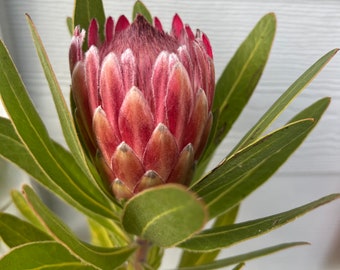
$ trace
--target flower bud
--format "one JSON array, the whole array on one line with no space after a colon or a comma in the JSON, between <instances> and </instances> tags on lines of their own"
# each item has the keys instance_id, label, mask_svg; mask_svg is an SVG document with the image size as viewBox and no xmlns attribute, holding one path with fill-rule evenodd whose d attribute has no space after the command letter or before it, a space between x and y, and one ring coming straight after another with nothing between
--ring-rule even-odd
<instances>
[{"instance_id":1,"label":"flower bud","mask_svg":"<svg viewBox=\"0 0 340 270\"><path fill-rule=\"evenodd\" d=\"M127 199L146 188L171 182L188 185L191 180L194 164L204 149L212 124L211 108L214 94L214 69L211 45L206 35L198 30L195 35L188 25L184 25L180 17L176 14L173 19L171 33L164 31L159 19L155 17L154 26L150 24L139 14L131 24L123 15L116 22L111 18L107 19L105 27L105 40L100 41L96 19L91 21L87 34L88 49L85 53L82 48L85 37L85 31L76 26L69 51L70 68L72 77L72 95L75 106L74 116L83 142L98 168L111 185L113 194L119 199Z\"/></svg>"}]
</instances>

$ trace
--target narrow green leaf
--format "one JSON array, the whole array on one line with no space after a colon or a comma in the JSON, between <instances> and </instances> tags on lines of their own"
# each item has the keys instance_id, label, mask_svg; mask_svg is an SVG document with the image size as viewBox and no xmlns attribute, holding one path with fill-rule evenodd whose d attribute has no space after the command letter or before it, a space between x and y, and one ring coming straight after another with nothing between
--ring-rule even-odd
<instances>
[{"instance_id":1,"label":"narrow green leaf","mask_svg":"<svg viewBox=\"0 0 340 270\"><path fill-rule=\"evenodd\" d=\"M64 264L62 263L58 265L45 266L44 265L43 270L91 270L96 269L91 266L81 264L83 263L77 262L75 263L70 263ZM35 268L31 270L37 269L35 270L41 270L40 266L39 268Z\"/></svg>"},{"instance_id":2,"label":"narrow green leaf","mask_svg":"<svg viewBox=\"0 0 340 270\"><path fill-rule=\"evenodd\" d=\"M62 264L55 266L56 265L46 266L42 269L47 270L93 270L94 268L90 266L86 265L84 265L81 263L70 263L66 264ZM37 268L36 270L41 270L41 268Z\"/></svg>"},{"instance_id":3,"label":"narrow green leaf","mask_svg":"<svg viewBox=\"0 0 340 270\"><path fill-rule=\"evenodd\" d=\"M209 252L193 252L186 250L183 253L179 266L180 268L183 267L187 267L192 266L205 264L211 262L215 260L220 251L221 250L217 250Z\"/></svg>"},{"instance_id":4,"label":"narrow green leaf","mask_svg":"<svg viewBox=\"0 0 340 270\"><path fill-rule=\"evenodd\" d=\"M175 245L185 240L201 229L205 223L206 219L206 211L201 201L192 193L188 191L182 186L171 184L148 189L140 193L128 201L123 211L122 223L127 232L140 236L150 241L159 246L166 247Z\"/></svg>"},{"instance_id":5,"label":"narrow green leaf","mask_svg":"<svg viewBox=\"0 0 340 270\"><path fill-rule=\"evenodd\" d=\"M25 136L21 134L27 134L27 140L26 144L30 144L35 151L44 153L46 148L51 146L51 142L48 133L43 123L33 105L28 95L20 77L5 46L1 40L0 43L0 54L1 58L0 67L0 92L3 104L9 115L13 123L17 123L16 127L16 131L21 138ZM39 145L35 142L42 142Z\"/></svg>"},{"instance_id":6,"label":"narrow green leaf","mask_svg":"<svg viewBox=\"0 0 340 270\"><path fill-rule=\"evenodd\" d=\"M199 173L204 170L212 154L227 134L249 100L262 74L268 58L275 34L276 26L276 19L274 13L269 13L261 19L240 46L228 64L217 82L216 86L213 109L215 125L209 140L208 146L201 160L202 162L197 169Z\"/></svg>"},{"instance_id":7,"label":"narrow green leaf","mask_svg":"<svg viewBox=\"0 0 340 270\"><path fill-rule=\"evenodd\" d=\"M6 159L12 162L21 168L29 174L34 178L39 180L43 185L48 186L50 181L46 175L36 163L30 154L27 149L22 143L16 133L9 119L4 118L0 117L0 153L1 157ZM53 188L57 188L56 187L55 183Z\"/></svg>"},{"instance_id":8,"label":"narrow green leaf","mask_svg":"<svg viewBox=\"0 0 340 270\"><path fill-rule=\"evenodd\" d=\"M72 117L68 108L61 89L59 84L57 80L49 59L36 28L31 19L27 14L27 19L32 35L35 46L48 83L51 91L58 114L61 126L63 131L64 137L73 156L77 162L81 169L83 169L89 178L101 188L103 192L110 196L106 188L104 187L103 182L98 173L93 167L93 165L88 159L79 139Z\"/></svg>"},{"instance_id":9,"label":"narrow green leaf","mask_svg":"<svg viewBox=\"0 0 340 270\"><path fill-rule=\"evenodd\" d=\"M40 183L64 199L69 203L74 206L81 211L85 213L90 212L78 203L70 196L65 192L57 185L53 181L41 168L36 162L27 149L22 143L16 133L11 123L8 119L0 117L0 156L17 165ZM23 202L21 194L14 193L13 201L21 212L28 218L30 217L24 213L28 213L27 205ZM32 214L31 217L35 217Z\"/></svg>"},{"instance_id":10,"label":"narrow green leaf","mask_svg":"<svg viewBox=\"0 0 340 270\"><path fill-rule=\"evenodd\" d=\"M147 255L146 263L149 268L145 268L148 269L152 270L156 269L159 269L161 264L164 253L164 248L162 248L154 245L150 247L150 248Z\"/></svg>"},{"instance_id":11,"label":"narrow green leaf","mask_svg":"<svg viewBox=\"0 0 340 270\"><path fill-rule=\"evenodd\" d=\"M107 217L114 217L108 200L91 180L87 176L78 165L70 153L60 147L57 149L54 143L50 138L44 125L33 105L28 95L21 79L11 59L7 50L2 42L0 42L0 56L2 61L0 61L0 92L3 104L10 117L17 134L22 142L26 147L28 151L39 167L61 188L72 197L80 204L96 213L100 214Z\"/></svg>"},{"instance_id":12,"label":"narrow green leaf","mask_svg":"<svg viewBox=\"0 0 340 270\"><path fill-rule=\"evenodd\" d=\"M208 229L196 235L179 245L182 248L194 251L211 251L227 247L234 244L238 243L263 234L282 226L287 223L292 221L298 217L311 211L320 206L340 198L340 194L333 194L291 210L270 216L258 219L216 228Z\"/></svg>"},{"instance_id":13,"label":"narrow green leaf","mask_svg":"<svg viewBox=\"0 0 340 270\"><path fill-rule=\"evenodd\" d=\"M310 243L302 242L294 242L292 243L287 243L274 246L247 253L227 258L215 261L211 263L206 264L199 266L187 267L183 267L176 270L210 270L219 269L223 267L229 266L240 263L242 265L244 261L249 261L249 260L264 256L289 248L302 245L306 245Z\"/></svg>"},{"instance_id":14,"label":"narrow green leaf","mask_svg":"<svg viewBox=\"0 0 340 270\"><path fill-rule=\"evenodd\" d=\"M122 207L113 199L113 195L109 191L109 184L103 179L102 179L94 165L89 159L86 160L89 172L93 176L88 176L79 166L71 153L67 150L60 144L53 141L54 146L58 161L69 168L64 169L70 173L75 180L74 180L79 187L84 187L87 193L93 193L94 198L98 197L98 200L100 200L104 197L112 199L111 201L115 203L110 205L110 211L114 211ZM102 201L104 206L108 206L107 202ZM77 176L73 175L77 173Z\"/></svg>"},{"instance_id":15,"label":"narrow green leaf","mask_svg":"<svg viewBox=\"0 0 340 270\"><path fill-rule=\"evenodd\" d=\"M111 237L111 233L104 227L102 225L91 219L88 219L89 226L91 238L91 243L94 245L105 247L114 247L114 244Z\"/></svg>"},{"instance_id":16,"label":"narrow green leaf","mask_svg":"<svg viewBox=\"0 0 340 270\"><path fill-rule=\"evenodd\" d=\"M279 145L276 145L275 138L269 138L269 141L265 142L262 149L261 143L269 136L267 136L255 143L250 147L246 148L227 159L221 165L224 169L220 167L214 171L224 179L219 183L221 188L220 196L217 201L222 202L215 204L209 208L211 215L221 213L237 204L244 198L269 178L286 160L299 146L316 125L327 108L330 102L330 98L323 98L308 107L296 115L288 124L289 126L297 124L302 120L301 124L309 117L315 120L309 129L302 126L300 127L306 131L297 131L296 136L294 137L294 130L289 132L293 138L288 137L286 142L284 138L280 139L277 137ZM212 185L214 174L207 176L204 181L207 184L206 188L214 190L214 186ZM255 151L258 146L259 156L250 154L254 149ZM278 130L279 134L274 133L275 137L283 135L284 127L282 131ZM284 147L276 153L273 147L280 146ZM263 154L261 154L271 149L274 150L265 156L259 157ZM247 165L242 163L244 162L254 168L247 171ZM275 143L268 149L266 149L271 142ZM226 169L224 176L220 170ZM209 193L209 191L202 191L202 193ZM242 176L242 171L244 175Z\"/></svg>"},{"instance_id":17,"label":"narrow green leaf","mask_svg":"<svg viewBox=\"0 0 340 270\"><path fill-rule=\"evenodd\" d=\"M138 14L139 14L143 15L146 20L151 24L153 24L153 21L152 16L147 8L142 2L142 1L137 0L139 1L136 1L133 8L132 19L133 20L135 19Z\"/></svg>"},{"instance_id":18,"label":"narrow green leaf","mask_svg":"<svg viewBox=\"0 0 340 270\"><path fill-rule=\"evenodd\" d=\"M36 50L47 80L51 93L52 94L60 122L66 142L70 150L77 162L80 166L88 175L90 177L92 176L87 166L86 157L80 142L78 138L75 126L71 115L65 100L63 94L52 67L45 49L42 43L41 39L35 26L28 14L26 17L32 36Z\"/></svg>"},{"instance_id":19,"label":"narrow green leaf","mask_svg":"<svg viewBox=\"0 0 340 270\"><path fill-rule=\"evenodd\" d=\"M116 207L114 208L113 204L111 204L108 197L104 195L100 188L91 180L83 172L75 161L71 153L58 144L54 144L57 160L60 165L64 170L68 177L67 181L72 181L74 186L74 195L71 193L72 189L69 193L73 198L76 197L78 202L82 204L95 213L111 219L117 219L115 212ZM63 189L66 185L66 181L63 181L59 184Z\"/></svg>"},{"instance_id":20,"label":"narrow green leaf","mask_svg":"<svg viewBox=\"0 0 340 270\"><path fill-rule=\"evenodd\" d=\"M103 5L102 0L75 0L75 4L73 18L73 30L77 26L79 26L87 31L90 23L93 18L97 20L99 27L99 33L102 40L104 39L104 35L105 13ZM83 46L84 51L87 50L87 36Z\"/></svg>"},{"instance_id":21,"label":"narrow green leaf","mask_svg":"<svg viewBox=\"0 0 340 270\"><path fill-rule=\"evenodd\" d=\"M272 44L274 39L276 27L276 19L274 13L269 13L262 17L261 19L240 46L226 67L216 85L214 104L213 110L226 111L230 105L232 105L230 101L234 99L238 101L238 104L246 103L258 82L267 61ZM247 97L242 97L245 92ZM241 93L234 93L238 91ZM239 97L237 99L234 95ZM242 103L241 98L244 99Z\"/></svg>"},{"instance_id":22,"label":"narrow green leaf","mask_svg":"<svg viewBox=\"0 0 340 270\"><path fill-rule=\"evenodd\" d=\"M106 229L110 234L111 241L114 245L112 246L116 247L125 246L129 244L131 240L130 238L125 231L121 226L120 221L119 219L119 222L115 220L109 219L99 216L94 216L88 215L91 219L94 222L98 223L98 227L102 226L101 230ZM121 211L120 211L116 213L118 214L119 212L119 215Z\"/></svg>"},{"instance_id":23,"label":"narrow green leaf","mask_svg":"<svg viewBox=\"0 0 340 270\"><path fill-rule=\"evenodd\" d=\"M45 186L51 189L58 189L58 186L52 182L45 173L39 166L23 144L17 134L12 124L9 119L0 117L0 156L15 164L41 183Z\"/></svg>"},{"instance_id":24,"label":"narrow green leaf","mask_svg":"<svg viewBox=\"0 0 340 270\"><path fill-rule=\"evenodd\" d=\"M105 248L93 246L84 243L79 240L60 219L51 212L41 201L29 186L25 185L23 188L24 195L30 206L35 211L41 222L49 232L52 237L59 243L69 250L70 253L84 263L92 266L97 269L108 270L114 269L123 263L132 253L134 249L130 247L114 248Z\"/></svg>"},{"instance_id":25,"label":"narrow green leaf","mask_svg":"<svg viewBox=\"0 0 340 270\"><path fill-rule=\"evenodd\" d=\"M29 223L20 219L15 216L5 213L0 213L0 237L6 244L10 248L31 242L44 241L48 241L52 238L46 234Z\"/></svg>"},{"instance_id":26,"label":"narrow green leaf","mask_svg":"<svg viewBox=\"0 0 340 270\"><path fill-rule=\"evenodd\" d=\"M40 230L45 232L45 228L41 225L40 221L34 212L29 206L26 200L23 196L22 193L17 190L12 190L11 193L12 200L16 207L23 216L24 217L33 225Z\"/></svg>"},{"instance_id":27,"label":"narrow green leaf","mask_svg":"<svg viewBox=\"0 0 340 270\"><path fill-rule=\"evenodd\" d=\"M66 20L66 24L69 32L72 37L74 29L73 26L73 18L69 17L67 17Z\"/></svg>"},{"instance_id":28,"label":"narrow green leaf","mask_svg":"<svg viewBox=\"0 0 340 270\"><path fill-rule=\"evenodd\" d=\"M17 165L40 183L55 193L83 213L97 220L100 218L97 212L90 211L94 207L89 207L82 201L77 202L77 195L72 192L72 189L63 189L56 184L51 178L39 165L29 152L26 147L22 144L11 123L8 119L0 117L0 156ZM26 206L17 204L17 201L15 200L16 205L22 212L24 215L26 210L21 208ZM54 145L61 151L67 151L54 142ZM110 218L117 219L112 211Z\"/></svg>"},{"instance_id":29,"label":"narrow green leaf","mask_svg":"<svg viewBox=\"0 0 340 270\"><path fill-rule=\"evenodd\" d=\"M323 56L317 61L294 82L278 99L268 110L260 119L248 133L244 136L236 147L233 152L235 152L242 148L246 147L248 145L258 139L258 138L273 122L285 109L290 103L314 78L331 59L337 53L338 49L334 49L329 52Z\"/></svg>"},{"instance_id":30,"label":"narrow green leaf","mask_svg":"<svg viewBox=\"0 0 340 270\"><path fill-rule=\"evenodd\" d=\"M96 269L88 265L87 266L81 263L78 259L71 255L69 251L64 247L58 243L52 241L47 242L39 242L29 243L22 245L18 246L3 256L0 260L0 269L8 269L15 270L30 269L34 270L45 269L68 269L91 270Z\"/></svg>"},{"instance_id":31,"label":"narrow green leaf","mask_svg":"<svg viewBox=\"0 0 340 270\"><path fill-rule=\"evenodd\" d=\"M220 252L220 250L213 250L215 251L207 252L198 252L184 251L181 258L180 262L179 267L184 267L205 264L214 261ZM216 219L212 227L213 228L229 225L234 223L236 219L239 207L238 205L227 212L220 216L216 218Z\"/></svg>"},{"instance_id":32,"label":"narrow green leaf","mask_svg":"<svg viewBox=\"0 0 340 270\"><path fill-rule=\"evenodd\" d=\"M200 181L191 188L207 203L210 219L225 212L232 208L269 178L298 146L313 126L313 122L310 118L289 124L278 130L262 138L253 144L230 157L226 159L210 173Z\"/></svg>"},{"instance_id":33,"label":"narrow green leaf","mask_svg":"<svg viewBox=\"0 0 340 270\"><path fill-rule=\"evenodd\" d=\"M240 270L244 268L245 264L244 262L241 263L235 266L232 270Z\"/></svg>"},{"instance_id":34,"label":"narrow green leaf","mask_svg":"<svg viewBox=\"0 0 340 270\"><path fill-rule=\"evenodd\" d=\"M331 101L330 97L325 97L315 102L300 112L291 119L288 123L292 123L298 121L308 118L313 118L314 120L315 126L317 123L322 115L328 107Z\"/></svg>"},{"instance_id":35,"label":"narrow green leaf","mask_svg":"<svg viewBox=\"0 0 340 270\"><path fill-rule=\"evenodd\" d=\"M51 266L47 266L42 269L46 270L91 270L95 269L93 267L88 265L84 265L81 263L69 263L66 265L62 264L58 266L54 266L54 265ZM39 270L42 268L38 268L35 270Z\"/></svg>"}]
</instances>

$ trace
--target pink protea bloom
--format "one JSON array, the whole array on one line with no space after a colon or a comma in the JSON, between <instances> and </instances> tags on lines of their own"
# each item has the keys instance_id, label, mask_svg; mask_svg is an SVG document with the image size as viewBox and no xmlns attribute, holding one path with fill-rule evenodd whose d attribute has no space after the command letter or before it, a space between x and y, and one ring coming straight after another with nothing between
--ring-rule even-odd
<instances>
[{"instance_id":1,"label":"pink protea bloom","mask_svg":"<svg viewBox=\"0 0 340 270\"><path fill-rule=\"evenodd\" d=\"M115 24L112 18L107 19L105 27L105 39L102 43L99 37L97 21L93 19L89 27L87 37L89 50L82 52L85 31L76 26L69 53L72 80L72 94L75 107L74 116L83 141L92 157L96 162L98 168L111 185L113 193L117 199L127 199L146 188L165 183L180 183L188 186L191 180L194 164L204 149L212 124L212 116L211 109L214 92L214 69L211 45L206 35L198 30L195 35L188 25L184 25L178 15L174 16L170 34L164 31L159 20L155 18L153 27L143 16L138 15L131 25L125 16L121 16Z\"/></svg>"}]
</instances>

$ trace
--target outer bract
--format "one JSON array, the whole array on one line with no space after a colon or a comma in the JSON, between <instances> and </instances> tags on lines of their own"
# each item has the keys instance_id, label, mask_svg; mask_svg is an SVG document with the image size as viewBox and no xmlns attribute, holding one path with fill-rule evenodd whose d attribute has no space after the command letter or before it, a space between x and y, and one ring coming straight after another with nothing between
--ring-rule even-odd
<instances>
[{"instance_id":1,"label":"outer bract","mask_svg":"<svg viewBox=\"0 0 340 270\"><path fill-rule=\"evenodd\" d=\"M206 35L199 31L194 34L190 27L184 24L178 15L174 15L171 33L165 33L159 20L155 17L154 26L149 24L143 16L138 15L131 24L123 15L116 22L111 18L107 19L105 27L105 41L100 41L96 19L92 21L87 32L88 50L84 53L82 49L86 31L76 27L72 41L69 55L72 78L72 91L75 107L74 115L84 143L89 153L96 163L104 178L108 180L117 199L127 199L145 188L172 182L187 185L191 180L194 164L204 149L212 124L212 116L211 109L214 92L214 69L211 45Z\"/></svg>"}]
</instances>

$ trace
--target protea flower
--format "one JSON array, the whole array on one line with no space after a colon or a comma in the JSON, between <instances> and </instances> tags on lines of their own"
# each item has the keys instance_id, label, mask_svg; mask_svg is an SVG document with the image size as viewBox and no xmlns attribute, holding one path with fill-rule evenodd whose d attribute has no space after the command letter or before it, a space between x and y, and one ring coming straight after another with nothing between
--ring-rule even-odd
<instances>
[{"instance_id":1,"label":"protea flower","mask_svg":"<svg viewBox=\"0 0 340 270\"><path fill-rule=\"evenodd\" d=\"M75 108L75 118L84 143L92 157L96 159L97 166L111 184L112 190L117 199L127 199L146 188L165 183L180 183L186 185L191 181L194 164L204 149L211 127L212 119L211 109L214 91L214 70L211 45L206 35L199 31L194 34L190 27L184 24L178 15L174 15L171 33L165 33L159 20L155 18L153 27L141 14L130 24L126 17L122 16L116 22L111 18L107 19L105 27L105 41L100 41L96 19L91 21L87 35L89 50L83 52L82 47L85 36L85 31L76 26L70 49L70 66L72 77L72 91Z\"/></svg>"}]
</instances>

